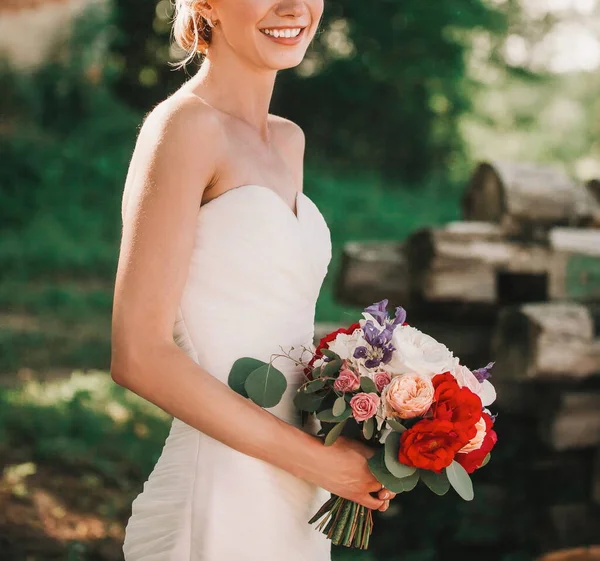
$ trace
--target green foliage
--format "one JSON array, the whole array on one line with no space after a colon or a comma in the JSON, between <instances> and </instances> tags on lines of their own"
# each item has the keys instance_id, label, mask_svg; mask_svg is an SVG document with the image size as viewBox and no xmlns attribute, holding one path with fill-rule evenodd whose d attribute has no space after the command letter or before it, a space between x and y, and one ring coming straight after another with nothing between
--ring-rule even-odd
<instances>
[{"instance_id":1,"label":"green foliage","mask_svg":"<svg viewBox=\"0 0 600 561\"><path fill-rule=\"evenodd\" d=\"M249 398L258 405L265 408L270 408L276 406L280 401L287 387L287 380L283 373L270 364L265 364L250 373L245 382L244 386Z\"/></svg>"},{"instance_id":2,"label":"green foliage","mask_svg":"<svg viewBox=\"0 0 600 561\"><path fill-rule=\"evenodd\" d=\"M115 384L107 373L100 372L74 372L69 379L51 383L30 382L17 389L0 389L0 432L4 437L0 442L0 457L10 449L11 458L39 462L62 468L67 471L91 470L121 488L137 485L139 479L148 475L157 460L168 431L168 416L153 405Z\"/></svg>"}]
</instances>

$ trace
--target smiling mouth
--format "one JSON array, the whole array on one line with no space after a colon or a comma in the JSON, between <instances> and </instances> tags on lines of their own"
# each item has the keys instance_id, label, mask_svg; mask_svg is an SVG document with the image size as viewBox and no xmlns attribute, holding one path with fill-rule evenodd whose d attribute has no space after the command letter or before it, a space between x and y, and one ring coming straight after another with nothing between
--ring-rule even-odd
<instances>
[{"instance_id":1,"label":"smiling mouth","mask_svg":"<svg viewBox=\"0 0 600 561\"><path fill-rule=\"evenodd\" d=\"M261 33L270 37L277 39L279 38L284 39L295 39L301 35L306 27L295 27L293 28L270 28L260 29Z\"/></svg>"}]
</instances>

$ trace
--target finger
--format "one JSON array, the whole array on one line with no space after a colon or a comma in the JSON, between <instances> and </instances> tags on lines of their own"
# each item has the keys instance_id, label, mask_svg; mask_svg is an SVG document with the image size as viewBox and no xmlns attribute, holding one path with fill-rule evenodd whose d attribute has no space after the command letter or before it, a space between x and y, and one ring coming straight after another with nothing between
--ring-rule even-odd
<instances>
[{"instance_id":1,"label":"finger","mask_svg":"<svg viewBox=\"0 0 600 561\"><path fill-rule=\"evenodd\" d=\"M385 489L381 489L378 493L378 498L382 499L383 500L389 500L393 499L396 495L396 494L384 488Z\"/></svg>"},{"instance_id":2,"label":"finger","mask_svg":"<svg viewBox=\"0 0 600 561\"><path fill-rule=\"evenodd\" d=\"M387 500L385 500L382 505L378 510L382 512L386 511L389 507L389 501Z\"/></svg>"},{"instance_id":3,"label":"finger","mask_svg":"<svg viewBox=\"0 0 600 561\"><path fill-rule=\"evenodd\" d=\"M356 502L368 508L373 510L377 510L381 507L384 502L383 500L374 497L369 494L367 494L360 497Z\"/></svg>"}]
</instances>

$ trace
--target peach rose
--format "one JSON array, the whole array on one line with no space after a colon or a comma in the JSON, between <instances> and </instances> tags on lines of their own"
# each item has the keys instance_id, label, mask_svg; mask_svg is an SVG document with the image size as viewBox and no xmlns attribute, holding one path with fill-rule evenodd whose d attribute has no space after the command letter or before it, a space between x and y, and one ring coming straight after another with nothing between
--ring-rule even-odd
<instances>
[{"instance_id":1,"label":"peach rose","mask_svg":"<svg viewBox=\"0 0 600 561\"><path fill-rule=\"evenodd\" d=\"M360 380L358 375L350 369L346 367L341 370L337 378L334 383L334 387L337 391L344 392L350 392L358 390L360 387Z\"/></svg>"},{"instance_id":2,"label":"peach rose","mask_svg":"<svg viewBox=\"0 0 600 561\"><path fill-rule=\"evenodd\" d=\"M394 377L384 391L382 398L386 406L386 416L398 417L404 419L412 418L424 415L429 409L433 401L435 392L430 376L413 373L408 373Z\"/></svg>"},{"instance_id":3,"label":"peach rose","mask_svg":"<svg viewBox=\"0 0 600 561\"><path fill-rule=\"evenodd\" d=\"M378 371L373 374L373 380L376 385L378 391L381 393L385 387L389 384L391 380L391 376L388 372L384 371Z\"/></svg>"},{"instance_id":4,"label":"peach rose","mask_svg":"<svg viewBox=\"0 0 600 561\"><path fill-rule=\"evenodd\" d=\"M376 414L380 401L380 397L375 393L366 393L362 392L357 394L350 400L350 404L354 418L358 422L364 421L372 417Z\"/></svg>"},{"instance_id":5,"label":"peach rose","mask_svg":"<svg viewBox=\"0 0 600 561\"><path fill-rule=\"evenodd\" d=\"M486 421L483 415L480 420L474 425L477 430L477 434L465 445L457 452L465 454L481 448L487 432Z\"/></svg>"}]
</instances>

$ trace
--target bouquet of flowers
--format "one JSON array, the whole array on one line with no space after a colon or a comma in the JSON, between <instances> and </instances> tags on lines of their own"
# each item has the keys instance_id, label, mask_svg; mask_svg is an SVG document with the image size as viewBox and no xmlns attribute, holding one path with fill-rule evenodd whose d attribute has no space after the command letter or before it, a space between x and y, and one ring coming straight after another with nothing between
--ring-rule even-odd
<instances>
[{"instance_id":1,"label":"bouquet of flowers","mask_svg":"<svg viewBox=\"0 0 600 561\"><path fill-rule=\"evenodd\" d=\"M341 434L360 439L377 450L367 463L372 473L383 486L395 493L409 492L420 481L436 494L443 495L452 487L464 500L473 500L474 494L470 474L487 463L498 437L493 429L494 419L487 407L494 402L496 395L493 385L488 380L493 363L472 372L441 343L406 323L406 311L398 306L392 319L386 311L389 300L385 299L364 309L363 320L329 334L321 340L307 363L303 363L306 381L298 390L293 403L305 417L315 414L322 424L319 433L330 446ZM372 510L333 494L308 523L314 523L323 518L318 527L337 545L367 549L373 526ZM229 386L264 407L271 407L278 403L286 387L285 377L271 365L245 356L234 363L229 378Z\"/></svg>"}]
</instances>

